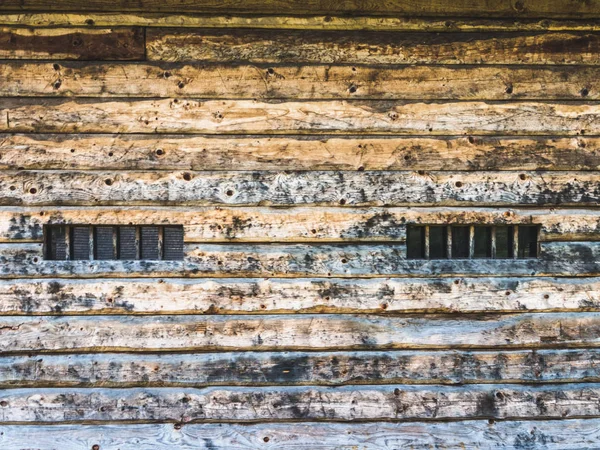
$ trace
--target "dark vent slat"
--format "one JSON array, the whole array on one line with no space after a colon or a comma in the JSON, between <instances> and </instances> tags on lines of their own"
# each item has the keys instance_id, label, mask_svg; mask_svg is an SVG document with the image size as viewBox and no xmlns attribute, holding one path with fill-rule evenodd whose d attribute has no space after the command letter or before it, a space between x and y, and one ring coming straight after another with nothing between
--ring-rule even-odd
<instances>
[{"instance_id":1,"label":"dark vent slat","mask_svg":"<svg viewBox=\"0 0 600 450\"><path fill-rule=\"evenodd\" d=\"M71 259L76 260L88 260L90 257L90 227L86 226L75 226L71 228Z\"/></svg>"},{"instance_id":2,"label":"dark vent slat","mask_svg":"<svg viewBox=\"0 0 600 450\"><path fill-rule=\"evenodd\" d=\"M47 241L47 259L54 260L66 260L67 258L66 231L65 226L53 226L48 228Z\"/></svg>"},{"instance_id":3,"label":"dark vent slat","mask_svg":"<svg viewBox=\"0 0 600 450\"><path fill-rule=\"evenodd\" d=\"M166 226L163 231L163 260L182 260L184 255L183 240L183 226Z\"/></svg>"},{"instance_id":4,"label":"dark vent slat","mask_svg":"<svg viewBox=\"0 0 600 450\"><path fill-rule=\"evenodd\" d=\"M119 227L119 259L124 260L133 260L137 259L136 231L136 227L132 226L125 226L123 227Z\"/></svg>"},{"instance_id":5,"label":"dark vent slat","mask_svg":"<svg viewBox=\"0 0 600 450\"><path fill-rule=\"evenodd\" d=\"M159 260L159 227L153 226L141 226L141 240L140 245L141 255L141 259L148 260Z\"/></svg>"},{"instance_id":6,"label":"dark vent slat","mask_svg":"<svg viewBox=\"0 0 600 450\"><path fill-rule=\"evenodd\" d=\"M113 235L114 235L114 227L95 227L95 240L94 244L95 250L95 259L102 260L107 260L116 259L116 254Z\"/></svg>"}]
</instances>

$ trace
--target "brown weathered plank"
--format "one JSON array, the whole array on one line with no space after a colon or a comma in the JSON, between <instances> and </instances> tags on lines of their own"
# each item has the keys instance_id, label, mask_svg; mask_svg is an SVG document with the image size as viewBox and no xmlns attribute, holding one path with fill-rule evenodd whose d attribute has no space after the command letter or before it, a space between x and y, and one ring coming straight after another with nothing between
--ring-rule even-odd
<instances>
[{"instance_id":1,"label":"brown weathered plank","mask_svg":"<svg viewBox=\"0 0 600 450\"><path fill-rule=\"evenodd\" d=\"M595 137L415 137L358 137L354 136L284 137L273 137L161 135L124 135L0 134L0 169L40 169L147 170L151 169L172 170L423 170L596 170L600 169L600 139Z\"/></svg>"},{"instance_id":2,"label":"brown weathered plank","mask_svg":"<svg viewBox=\"0 0 600 450\"><path fill-rule=\"evenodd\" d=\"M216 65L169 63L95 63L63 62L59 64L16 61L0 65L0 75L6 82L0 85L0 94L7 96L77 96L100 97L180 97L262 99L348 99L453 100L502 100L513 99L567 100L600 99L600 69L596 67L541 67L537 68L513 66L410 66L382 67L335 65L242 65Z\"/></svg>"},{"instance_id":3,"label":"brown weathered plank","mask_svg":"<svg viewBox=\"0 0 600 450\"><path fill-rule=\"evenodd\" d=\"M220 277L384 277L479 276L483 275L504 276L600 276L600 242L546 242L541 244L540 259L500 259L406 260L406 245L396 244L350 245L296 244L256 244L252 245L188 244L184 247L184 261L127 261L123 260L83 261L43 261L42 244L0 244L0 278L41 277Z\"/></svg>"},{"instance_id":4,"label":"brown weathered plank","mask_svg":"<svg viewBox=\"0 0 600 450\"><path fill-rule=\"evenodd\" d=\"M322 205L361 206L501 206L516 207L520 205L541 206L568 206L597 205L600 200L600 181L596 172L485 172L331 171L297 171L275 172L223 171L189 172L139 171L124 172L104 171L5 171L0 178L0 205L8 206L77 205L191 205L284 206Z\"/></svg>"},{"instance_id":5,"label":"brown weathered plank","mask_svg":"<svg viewBox=\"0 0 600 450\"><path fill-rule=\"evenodd\" d=\"M421 422L399 423L380 422L370 423L282 423L258 424L176 424L96 425L6 425L0 427L0 443L6 448L22 450L30 449L32 441L45 450L79 450L97 445L102 449L139 450L171 450L175 448L186 450L254 450L258 448L269 448L294 450L317 449L389 449L442 448L448 450L483 449L521 450L528 448L542 448L546 450L578 450L598 447L600 439L600 419L567 419L559 422L538 420L516 421L505 421L471 420L455 422Z\"/></svg>"},{"instance_id":6,"label":"brown weathered plank","mask_svg":"<svg viewBox=\"0 0 600 450\"><path fill-rule=\"evenodd\" d=\"M4 12L0 10L0 25L21 26L87 27L94 26L106 27L123 26L207 28L295 29L308 30L366 30L379 31L450 32L543 31L600 31L600 23L595 20L520 19L516 20L499 19L447 18L393 16L387 17L376 17L360 15L320 15L312 13L308 16L262 15L212 15L164 12L160 13L142 11L130 12L121 10L117 13L113 12L79 12L75 11L63 12Z\"/></svg>"},{"instance_id":7,"label":"brown weathered plank","mask_svg":"<svg viewBox=\"0 0 600 450\"><path fill-rule=\"evenodd\" d=\"M504 103L468 102L430 103L387 101L359 101L266 102L243 100L204 101L181 99L133 100L65 99L10 98L3 101L0 107L0 132L76 133L135 133L278 134L352 133L430 135L491 135L498 134L533 135L546 134L565 135L598 134L600 129L600 106L596 103L573 102L563 103L518 102Z\"/></svg>"},{"instance_id":8,"label":"brown weathered plank","mask_svg":"<svg viewBox=\"0 0 600 450\"><path fill-rule=\"evenodd\" d=\"M407 207L368 208L318 207L271 208L261 207L125 207L0 207L0 242L43 242L43 225L52 224L78 225L83 224L108 225L160 225L179 224L184 226L184 241L189 243L196 242L213 243L222 242L371 242L404 242L406 237L406 224L483 224L492 225L535 224L540 226L539 241L600 241L600 211L592 209L537 209L521 208Z\"/></svg>"},{"instance_id":9,"label":"brown weathered plank","mask_svg":"<svg viewBox=\"0 0 600 450\"><path fill-rule=\"evenodd\" d=\"M178 351L215 351L320 350L447 349L518 348L577 347L600 347L600 312L577 313L528 313L508 315L491 314L474 316L434 315L395 316L319 314L315 315L209 316L202 315L112 316L22 316L0 317L0 351L8 353L47 352Z\"/></svg>"},{"instance_id":10,"label":"brown weathered plank","mask_svg":"<svg viewBox=\"0 0 600 450\"><path fill-rule=\"evenodd\" d=\"M46 279L28 280L0 280L0 315L65 314L246 314L333 313L447 313L557 311L600 311L600 278L489 278L359 279L295 279L229 279L215 278L204 280L176 279L119 279L94 280Z\"/></svg>"},{"instance_id":11,"label":"brown weathered plank","mask_svg":"<svg viewBox=\"0 0 600 450\"><path fill-rule=\"evenodd\" d=\"M600 13L600 3L596 0L591 0L584 2L566 2L559 0L531 0L515 3L509 0L488 1L476 4L465 0L457 0L451 3L441 0L434 0L416 3L404 0L388 0L376 2L365 2L358 0L348 0L343 2L327 0L247 0L243 2L236 0L141 0L133 2L126 0L89 0L83 3L78 0L4 0L0 6L0 10L34 11L38 10L65 11L151 11L212 13L287 14L297 15L304 14L365 14L379 16L418 16L447 17L451 16L497 18L509 17L538 18L597 18Z\"/></svg>"},{"instance_id":12,"label":"brown weathered plank","mask_svg":"<svg viewBox=\"0 0 600 450\"><path fill-rule=\"evenodd\" d=\"M600 60L600 35L593 33L566 32L550 33L439 33L407 33L359 31L337 32L333 31L273 30L158 29L150 27L147 32L147 56L149 60L163 61L244 62L254 63L379 64L569 64L598 64Z\"/></svg>"},{"instance_id":13,"label":"brown weathered plank","mask_svg":"<svg viewBox=\"0 0 600 450\"><path fill-rule=\"evenodd\" d=\"M125 421L148 422L164 421L187 422L238 422L273 421L308 421L440 419L505 418L556 418L585 417L596 418L600 413L599 401L600 387L596 384L579 384L552 386L521 386L501 385L475 385L466 387L393 385L381 386L297 387L154 388L108 389L87 388L8 389L0 392L0 400L4 405L0 411L0 422L4 423L117 422Z\"/></svg>"},{"instance_id":14,"label":"brown weathered plank","mask_svg":"<svg viewBox=\"0 0 600 450\"><path fill-rule=\"evenodd\" d=\"M93 28L0 28L0 59L56 59L97 60L142 60L145 56L145 42L143 29L137 28L123 28L109 29ZM8 80L4 80L3 84Z\"/></svg>"},{"instance_id":15,"label":"brown weathered plank","mask_svg":"<svg viewBox=\"0 0 600 450\"><path fill-rule=\"evenodd\" d=\"M260 385L330 385L353 384L388 384L393 383L414 384L536 383L596 382L600 380L600 352L596 349L580 350L460 351L367 351L335 352L252 352L178 354L90 354L6 356L0 358L0 386L6 387L146 387Z\"/></svg>"}]
</instances>

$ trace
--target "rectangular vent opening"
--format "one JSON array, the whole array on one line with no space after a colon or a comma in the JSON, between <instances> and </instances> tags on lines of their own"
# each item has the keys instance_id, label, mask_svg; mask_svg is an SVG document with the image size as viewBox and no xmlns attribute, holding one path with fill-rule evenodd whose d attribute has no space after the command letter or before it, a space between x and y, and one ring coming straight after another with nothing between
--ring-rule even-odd
<instances>
[{"instance_id":1,"label":"rectangular vent opening","mask_svg":"<svg viewBox=\"0 0 600 450\"><path fill-rule=\"evenodd\" d=\"M407 259L413 259L522 259L539 258L539 225L492 226L479 225L407 225Z\"/></svg>"},{"instance_id":2,"label":"rectangular vent opening","mask_svg":"<svg viewBox=\"0 0 600 450\"><path fill-rule=\"evenodd\" d=\"M85 225L45 225L44 230L44 259L50 260L184 260L184 235L183 226L179 225L158 226L146 225L134 226L136 225L119 226L103 225L99 226Z\"/></svg>"}]
</instances>

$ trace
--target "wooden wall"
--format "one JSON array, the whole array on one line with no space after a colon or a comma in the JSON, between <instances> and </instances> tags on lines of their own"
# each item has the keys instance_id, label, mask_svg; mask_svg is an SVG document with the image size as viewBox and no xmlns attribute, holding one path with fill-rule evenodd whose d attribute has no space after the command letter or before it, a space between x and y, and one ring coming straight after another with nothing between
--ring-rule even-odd
<instances>
[{"instance_id":1,"label":"wooden wall","mask_svg":"<svg viewBox=\"0 0 600 450\"><path fill-rule=\"evenodd\" d=\"M253 449L442 449L579 449L600 447L600 22L600 2L570 0L382 1L3 0L0 4L0 432L0 449L80 450ZM48 261L42 256L44 224L128 224L184 224L184 261ZM406 225L411 224L540 224L539 259L418 261L406 259Z\"/></svg>"}]
</instances>

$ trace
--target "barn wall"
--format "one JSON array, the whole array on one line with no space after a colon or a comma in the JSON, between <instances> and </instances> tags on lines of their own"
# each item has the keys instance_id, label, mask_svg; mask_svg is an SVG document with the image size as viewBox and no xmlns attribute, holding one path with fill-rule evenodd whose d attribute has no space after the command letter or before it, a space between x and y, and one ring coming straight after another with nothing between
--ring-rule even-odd
<instances>
[{"instance_id":1,"label":"barn wall","mask_svg":"<svg viewBox=\"0 0 600 450\"><path fill-rule=\"evenodd\" d=\"M600 103L600 2L530 0L473 2L339 1L7 0L0 2L0 402L0 449L80 449L429 448L578 449L600 447ZM184 261L50 261L44 255L44 225L184 225ZM539 256L532 259L415 260L407 258L407 227L412 224L539 225Z\"/></svg>"}]
</instances>

